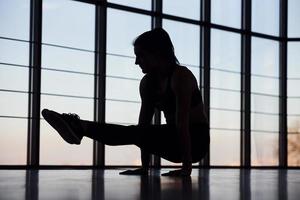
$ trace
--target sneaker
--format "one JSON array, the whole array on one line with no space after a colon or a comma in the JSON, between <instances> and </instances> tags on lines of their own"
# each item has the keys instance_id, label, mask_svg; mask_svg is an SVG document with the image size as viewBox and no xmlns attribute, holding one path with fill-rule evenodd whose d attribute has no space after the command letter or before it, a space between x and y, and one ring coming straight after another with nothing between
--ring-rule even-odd
<instances>
[{"instance_id":1,"label":"sneaker","mask_svg":"<svg viewBox=\"0 0 300 200\"><path fill-rule=\"evenodd\" d=\"M80 119L78 115L74 114L67 114L65 113L61 114L47 109L43 109L42 111L42 115L47 122L56 130L65 141L71 144L80 144L83 137L82 132L83 134L83 130L80 123Z\"/></svg>"}]
</instances>

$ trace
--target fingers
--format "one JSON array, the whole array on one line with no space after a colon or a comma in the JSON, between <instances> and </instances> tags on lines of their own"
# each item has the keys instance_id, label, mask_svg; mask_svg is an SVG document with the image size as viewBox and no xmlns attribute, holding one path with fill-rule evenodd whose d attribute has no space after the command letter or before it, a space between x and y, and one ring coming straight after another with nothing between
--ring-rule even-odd
<instances>
[{"instance_id":1,"label":"fingers","mask_svg":"<svg viewBox=\"0 0 300 200\"><path fill-rule=\"evenodd\" d=\"M121 175L148 175L148 171L143 169L139 169L141 168L133 170L128 170L118 173Z\"/></svg>"},{"instance_id":2,"label":"fingers","mask_svg":"<svg viewBox=\"0 0 300 200\"><path fill-rule=\"evenodd\" d=\"M180 177L186 177L190 176L191 172L189 171L184 170L180 169L178 170L176 170L170 171L166 173L161 174L161 176ZM137 169L132 170L128 170L118 173L121 175L137 175L141 176L140 175L144 176L146 175L147 177L148 173L148 170L142 169L143 168L139 168Z\"/></svg>"},{"instance_id":3,"label":"fingers","mask_svg":"<svg viewBox=\"0 0 300 200\"><path fill-rule=\"evenodd\" d=\"M183 177L190 176L190 173L189 173L185 171L180 169L181 170L176 170L170 171L166 173L163 173L162 176L168 176L179 177Z\"/></svg>"}]
</instances>

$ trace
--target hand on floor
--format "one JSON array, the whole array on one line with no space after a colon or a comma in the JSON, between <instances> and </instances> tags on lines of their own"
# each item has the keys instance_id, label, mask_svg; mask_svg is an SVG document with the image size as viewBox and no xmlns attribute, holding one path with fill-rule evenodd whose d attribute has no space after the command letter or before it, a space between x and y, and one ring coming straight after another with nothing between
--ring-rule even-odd
<instances>
[{"instance_id":1,"label":"hand on floor","mask_svg":"<svg viewBox=\"0 0 300 200\"><path fill-rule=\"evenodd\" d=\"M166 173L160 174L163 176L168 176L179 177L183 177L190 176L191 172L192 171L188 170L178 169L180 170L176 170L170 171Z\"/></svg>"},{"instance_id":2,"label":"hand on floor","mask_svg":"<svg viewBox=\"0 0 300 200\"><path fill-rule=\"evenodd\" d=\"M121 175L148 175L148 170L143 168L140 168L132 170L128 170L118 173Z\"/></svg>"}]
</instances>

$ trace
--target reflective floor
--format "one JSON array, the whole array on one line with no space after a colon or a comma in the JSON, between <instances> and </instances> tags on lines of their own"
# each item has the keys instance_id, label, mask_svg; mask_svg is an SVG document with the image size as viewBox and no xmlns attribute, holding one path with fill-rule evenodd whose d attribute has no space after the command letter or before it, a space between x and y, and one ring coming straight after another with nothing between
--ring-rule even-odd
<instances>
[{"instance_id":1,"label":"reflective floor","mask_svg":"<svg viewBox=\"0 0 300 200\"><path fill-rule=\"evenodd\" d=\"M157 170L153 170L151 175L147 177L118 175L123 170L108 169L106 170L0 170L0 199L33 200L39 199L52 200L67 199L73 200L82 199L86 200L91 199L113 199L131 200L142 199L153 199L157 200L164 199L182 199L186 200L191 199L228 199L232 200L239 199L248 199L255 200L259 199L268 200L282 200L287 199L296 200L300 200L300 170L253 169L249 170L243 169L194 169L191 178L183 178L161 177L160 173L169 171L167 169Z\"/></svg>"}]
</instances>

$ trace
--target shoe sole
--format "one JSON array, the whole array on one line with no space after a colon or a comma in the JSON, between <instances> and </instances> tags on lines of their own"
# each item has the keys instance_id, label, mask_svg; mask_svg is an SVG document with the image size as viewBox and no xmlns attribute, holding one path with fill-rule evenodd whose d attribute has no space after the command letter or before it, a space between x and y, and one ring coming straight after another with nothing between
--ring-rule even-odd
<instances>
[{"instance_id":1,"label":"shoe sole","mask_svg":"<svg viewBox=\"0 0 300 200\"><path fill-rule=\"evenodd\" d=\"M75 133L66 121L61 117L59 113L45 109L42 111L42 115L47 122L55 129L64 140L70 144L80 144L81 140L77 137Z\"/></svg>"}]
</instances>

